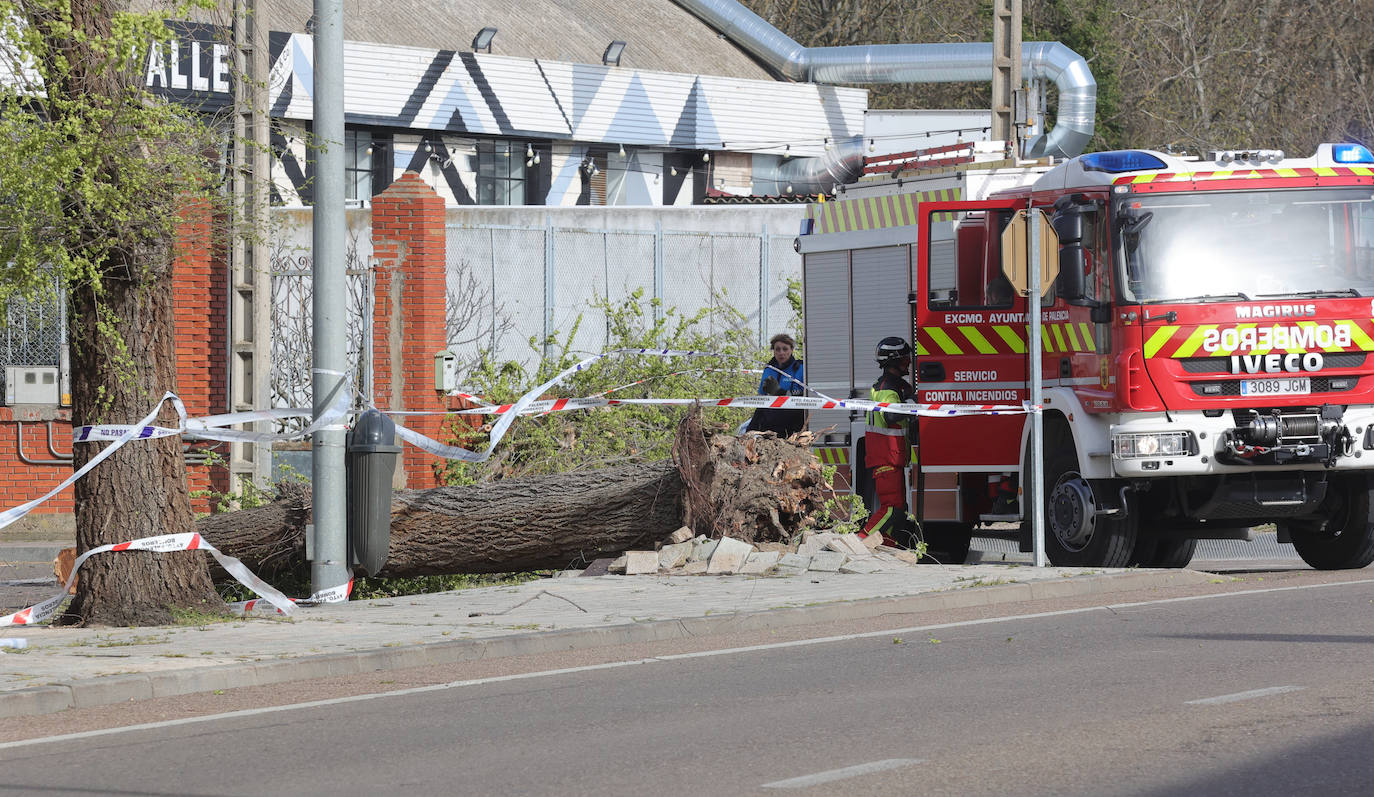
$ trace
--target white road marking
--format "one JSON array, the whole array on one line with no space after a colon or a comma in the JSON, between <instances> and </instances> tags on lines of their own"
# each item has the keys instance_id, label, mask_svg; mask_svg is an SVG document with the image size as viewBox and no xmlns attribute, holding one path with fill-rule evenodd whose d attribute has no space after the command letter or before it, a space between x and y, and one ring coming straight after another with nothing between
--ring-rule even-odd
<instances>
[{"instance_id":1,"label":"white road marking","mask_svg":"<svg viewBox=\"0 0 1374 797\"><path fill-rule=\"evenodd\" d=\"M502 676L466 680L414 688L235 711L208 715L0 743L0 750L50 743L59 743L127 732L159 729L232 718L245 717L417 694L496 683L603 670L667 661L720 656L889 636L1026 620L1162 605L1182 602L1331 587L1374 584L1374 578L1364 580L1260 589L1208 595L1192 596L1034 613L877 631L679 654Z\"/></svg>"},{"instance_id":2,"label":"white road marking","mask_svg":"<svg viewBox=\"0 0 1374 797\"><path fill-rule=\"evenodd\" d=\"M1255 698L1301 690L1306 687L1289 685L1264 688L1231 694L1207 698L1185 701L1189 705L1208 705L1235 702Z\"/></svg>"},{"instance_id":3,"label":"white road marking","mask_svg":"<svg viewBox=\"0 0 1374 797\"><path fill-rule=\"evenodd\" d=\"M779 781L763 784L760 788L793 789L805 788L820 784L922 763L922 759L887 759Z\"/></svg>"}]
</instances>

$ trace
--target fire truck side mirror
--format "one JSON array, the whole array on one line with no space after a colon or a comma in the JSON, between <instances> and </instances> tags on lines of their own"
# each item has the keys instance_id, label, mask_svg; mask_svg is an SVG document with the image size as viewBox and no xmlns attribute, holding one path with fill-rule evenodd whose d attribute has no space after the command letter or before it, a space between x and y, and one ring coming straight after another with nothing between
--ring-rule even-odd
<instances>
[{"instance_id":1,"label":"fire truck side mirror","mask_svg":"<svg viewBox=\"0 0 1374 797\"><path fill-rule=\"evenodd\" d=\"M1060 293L1068 303L1073 305L1096 304L1087 294L1087 255L1085 247L1079 242L1064 244L1059 251L1059 285Z\"/></svg>"}]
</instances>

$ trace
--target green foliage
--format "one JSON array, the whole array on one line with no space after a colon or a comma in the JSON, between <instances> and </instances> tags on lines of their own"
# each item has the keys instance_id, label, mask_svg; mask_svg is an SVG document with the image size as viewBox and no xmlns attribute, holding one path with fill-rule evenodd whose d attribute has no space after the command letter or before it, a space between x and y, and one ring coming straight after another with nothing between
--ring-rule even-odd
<instances>
[{"instance_id":1,"label":"green foliage","mask_svg":"<svg viewBox=\"0 0 1374 797\"><path fill-rule=\"evenodd\" d=\"M212 513L223 512L260 507L270 503L278 498L273 484L283 481L309 481L306 477L290 466L284 464L278 466L275 480L267 485L262 485L250 478L240 478L238 494L228 493L209 488L191 491L189 495L193 498L209 498L212 503ZM216 451L206 451L205 456L204 468L228 468L227 460Z\"/></svg>"},{"instance_id":2,"label":"green foliage","mask_svg":"<svg viewBox=\"0 0 1374 797\"><path fill-rule=\"evenodd\" d=\"M822 503L822 511L816 518L815 528L832 530L836 533L856 533L862 529L864 522L870 514L861 497L852 493L833 493ZM832 485L836 483L836 467L832 465L823 465L822 470L825 481Z\"/></svg>"},{"instance_id":3,"label":"green foliage","mask_svg":"<svg viewBox=\"0 0 1374 797\"><path fill-rule=\"evenodd\" d=\"M548 391L547 398L588 396L640 382L611 393L615 398L716 398L755 394L759 377L743 370L759 368L768 358L742 316L722 301L689 317L636 292L620 301L596 300L592 306L606 316L608 350L642 348L713 352L713 356L684 358L641 355L613 356L601 360ZM653 405L595 409L522 417L513 424L489 461L481 463L448 462L441 476L449 484L470 484L517 476L574 471L668 458L677 425L687 411L687 406ZM514 362L498 363L485 359L467 375L474 392L495 403L508 403L587 356L570 349L578 328L576 324L565 338L531 342L532 348L554 351L531 373ZM458 422L452 425L454 443L474 450L486 447L490 422L479 431ZM720 429L733 428L748 418L742 409L710 409L705 412L705 423Z\"/></svg>"},{"instance_id":4,"label":"green foliage","mask_svg":"<svg viewBox=\"0 0 1374 797\"><path fill-rule=\"evenodd\" d=\"M0 228L0 298L12 294L35 295L51 289L53 271L70 283L99 289L111 264L124 262L128 253L169 240L183 198L217 182L214 166L204 155L219 149L208 125L185 109L153 98L142 89L143 63L149 42L166 40L169 34L161 13L133 14L56 0L0 0L0 38L14 46L4 57L11 70L21 66L22 79L0 85L0 139L6 140L6 157L0 160L0 185L4 186L6 213ZM121 280L140 277L120 272ZM144 269L166 264L146 263Z\"/></svg>"}]
</instances>

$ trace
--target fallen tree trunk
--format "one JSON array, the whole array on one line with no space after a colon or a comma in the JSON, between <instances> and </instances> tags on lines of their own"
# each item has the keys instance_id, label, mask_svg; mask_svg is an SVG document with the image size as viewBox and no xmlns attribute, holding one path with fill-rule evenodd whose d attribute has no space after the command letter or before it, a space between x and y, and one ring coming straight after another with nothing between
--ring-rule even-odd
<instances>
[{"instance_id":1,"label":"fallen tree trunk","mask_svg":"<svg viewBox=\"0 0 1374 797\"><path fill-rule=\"evenodd\" d=\"M397 491L392 498L390 554L380 575L399 577L441 574L514 572L582 566L594 559L632 549L649 549L685 523L708 536L731 536L748 541L783 541L810 524L829 493L807 438L780 440L770 436L705 435L697 413L691 413L678 429L673 460L467 486ZM199 521L199 530L206 540L265 577L305 572L304 529L310 518L310 490L303 485L282 484L276 501L262 507L209 516Z\"/></svg>"}]
</instances>

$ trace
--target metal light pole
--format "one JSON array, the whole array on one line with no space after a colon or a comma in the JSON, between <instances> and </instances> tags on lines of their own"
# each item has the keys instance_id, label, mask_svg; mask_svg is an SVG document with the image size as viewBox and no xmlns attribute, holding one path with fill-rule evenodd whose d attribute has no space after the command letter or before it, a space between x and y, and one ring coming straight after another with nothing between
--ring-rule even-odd
<instances>
[{"instance_id":1,"label":"metal light pole","mask_svg":"<svg viewBox=\"0 0 1374 797\"><path fill-rule=\"evenodd\" d=\"M313 130L314 190L313 227L313 334L312 405L316 419L326 411L340 390L347 390L345 250L343 67L343 0L314 0ZM345 431L341 424L316 431L312 441L312 475L314 534L311 564L312 589L316 592L341 585L348 580L344 462Z\"/></svg>"},{"instance_id":2,"label":"metal light pole","mask_svg":"<svg viewBox=\"0 0 1374 797\"><path fill-rule=\"evenodd\" d=\"M1042 405L1042 381L1043 359L1041 317L1041 291L1042 263L1040 210L1032 206L1027 214L1029 248L1028 267L1029 305L1028 319L1030 360L1029 366L1030 388L1030 402L1034 408ZM1042 411L1036 410L1031 413L1031 450L1033 454L1031 466L1033 505L1031 511L1034 567L1043 567L1048 564L1045 552L1044 521L1044 436Z\"/></svg>"}]
</instances>

